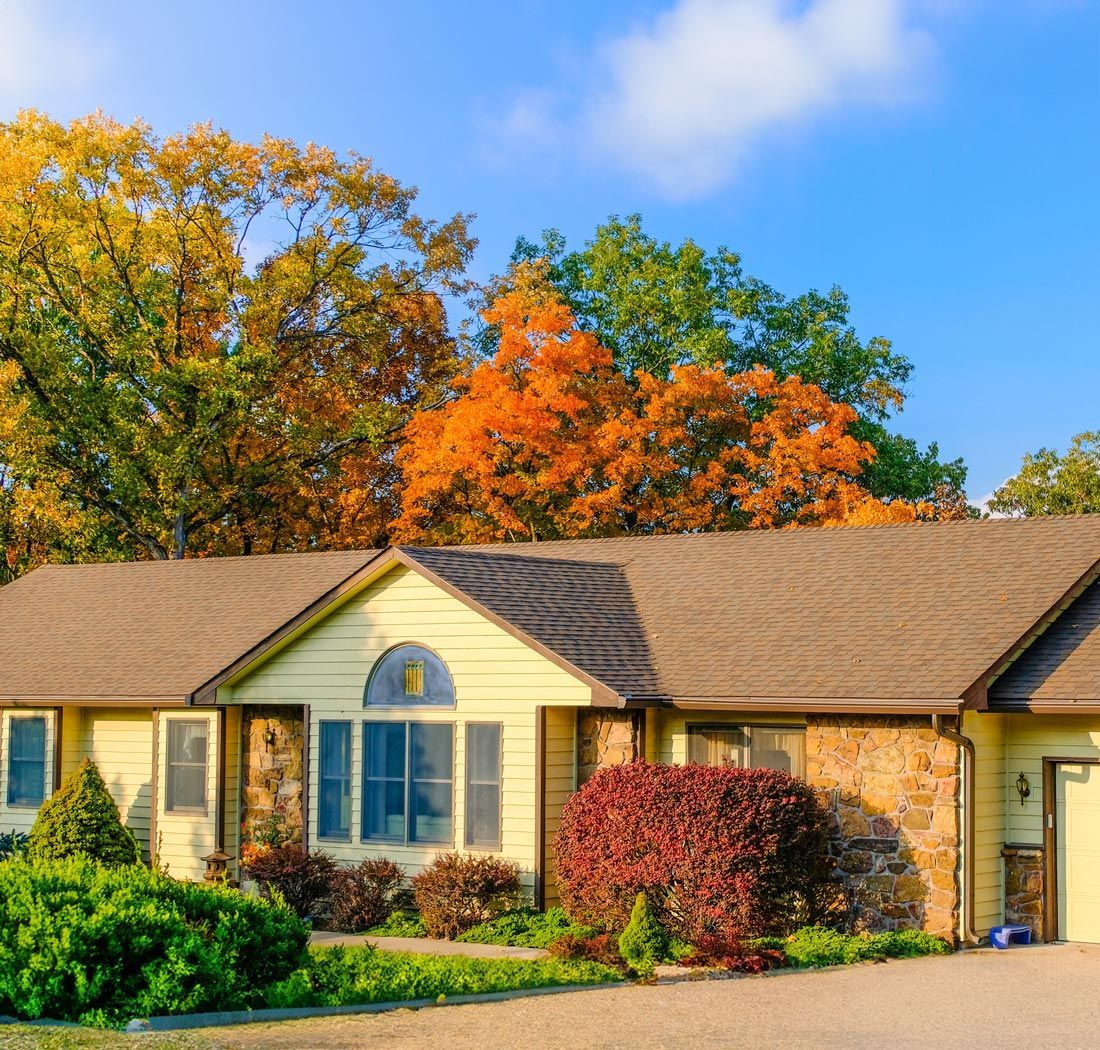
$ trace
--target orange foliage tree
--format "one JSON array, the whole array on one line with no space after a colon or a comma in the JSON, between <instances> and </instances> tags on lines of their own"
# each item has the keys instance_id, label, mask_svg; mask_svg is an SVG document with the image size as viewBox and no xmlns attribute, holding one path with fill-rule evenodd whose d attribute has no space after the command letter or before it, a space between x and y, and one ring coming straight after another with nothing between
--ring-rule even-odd
<instances>
[{"instance_id":1,"label":"orange foliage tree","mask_svg":"<svg viewBox=\"0 0 1100 1050\"><path fill-rule=\"evenodd\" d=\"M666 379L639 372L628 378L613 367L611 355L592 334L580 331L568 307L545 288L537 266L522 265L486 312L485 320L500 331L496 355L453 382L454 397L447 405L417 413L406 428L396 462L403 473L401 513L392 532L398 542L456 543L784 526L862 517L897 520L920 513L920 508L874 502L854 479L875 452L849 432L857 413L849 406L831 401L818 387L760 369L730 375L718 368L681 365Z\"/></svg>"}]
</instances>

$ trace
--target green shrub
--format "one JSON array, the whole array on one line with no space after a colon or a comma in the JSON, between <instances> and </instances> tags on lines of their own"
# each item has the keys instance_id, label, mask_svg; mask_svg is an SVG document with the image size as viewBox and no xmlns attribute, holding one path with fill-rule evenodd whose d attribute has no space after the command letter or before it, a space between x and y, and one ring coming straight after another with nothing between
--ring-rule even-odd
<instances>
[{"instance_id":1,"label":"green shrub","mask_svg":"<svg viewBox=\"0 0 1100 1050\"><path fill-rule=\"evenodd\" d=\"M570 962L556 959L531 961L510 959L491 960L449 956L432 956L381 951L367 947L310 949L308 965L268 989L266 1000L268 1007L332 1006L423 999L541 987L599 983L621 980L621 973L593 962Z\"/></svg>"},{"instance_id":2,"label":"green shrub","mask_svg":"<svg viewBox=\"0 0 1100 1050\"><path fill-rule=\"evenodd\" d=\"M515 863L494 857L446 853L438 856L431 864L412 879L414 893L421 920L430 936L440 938L454 938L476 925L488 921L515 906L521 891L519 867Z\"/></svg>"},{"instance_id":3,"label":"green shrub","mask_svg":"<svg viewBox=\"0 0 1100 1050\"><path fill-rule=\"evenodd\" d=\"M755 942L756 947L772 947L775 943L783 950L791 964L798 967L819 967L882 959L948 953L952 949L942 940L924 932L911 930L862 935L847 935L822 927L805 927L786 940L770 939Z\"/></svg>"},{"instance_id":4,"label":"green shrub","mask_svg":"<svg viewBox=\"0 0 1100 1050\"><path fill-rule=\"evenodd\" d=\"M82 854L104 864L135 864L141 861L140 849L131 831L122 824L118 808L95 765L86 757L56 793L41 806L29 836L26 849L28 858L38 860L61 859Z\"/></svg>"},{"instance_id":5,"label":"green shrub","mask_svg":"<svg viewBox=\"0 0 1100 1050\"><path fill-rule=\"evenodd\" d=\"M27 846L28 836L13 829L10 833L0 833L0 861L4 861L24 853Z\"/></svg>"},{"instance_id":6,"label":"green shrub","mask_svg":"<svg viewBox=\"0 0 1100 1050\"><path fill-rule=\"evenodd\" d=\"M479 924L454 939L461 942L537 948L548 948L557 940L566 935L589 937L596 933L596 929L575 925L559 906L542 913L528 907L507 912L487 922Z\"/></svg>"},{"instance_id":7,"label":"green shrub","mask_svg":"<svg viewBox=\"0 0 1100 1050\"><path fill-rule=\"evenodd\" d=\"M654 914L644 893L639 893L636 897L629 922L618 939L619 949L625 961L640 974L652 973L656 965L665 959L668 953L668 938Z\"/></svg>"},{"instance_id":8,"label":"green shrub","mask_svg":"<svg viewBox=\"0 0 1100 1050\"><path fill-rule=\"evenodd\" d=\"M367 931L368 935L383 937L401 937L406 938L427 937L427 932L417 912L401 911L395 911L383 922L371 927Z\"/></svg>"},{"instance_id":9,"label":"green shrub","mask_svg":"<svg viewBox=\"0 0 1100 1050\"><path fill-rule=\"evenodd\" d=\"M32 1020L43 1016L101 1026L152 1015L241 1008L259 1003L263 989L301 965L309 931L288 908L228 888L178 882L142 866L103 866L81 856L62 861L13 861L0 865L0 1013Z\"/></svg>"}]
</instances>

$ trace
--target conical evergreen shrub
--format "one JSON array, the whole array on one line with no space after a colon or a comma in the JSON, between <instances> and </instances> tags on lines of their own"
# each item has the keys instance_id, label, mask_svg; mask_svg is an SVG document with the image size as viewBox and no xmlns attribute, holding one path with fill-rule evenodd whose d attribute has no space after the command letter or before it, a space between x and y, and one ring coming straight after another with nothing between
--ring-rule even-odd
<instances>
[{"instance_id":1,"label":"conical evergreen shrub","mask_svg":"<svg viewBox=\"0 0 1100 1050\"><path fill-rule=\"evenodd\" d=\"M140 849L131 831L122 824L118 808L107 788L95 764L85 758L54 795L42 805L29 836L26 852L29 859L62 859L80 854L105 864L133 864L141 861Z\"/></svg>"}]
</instances>

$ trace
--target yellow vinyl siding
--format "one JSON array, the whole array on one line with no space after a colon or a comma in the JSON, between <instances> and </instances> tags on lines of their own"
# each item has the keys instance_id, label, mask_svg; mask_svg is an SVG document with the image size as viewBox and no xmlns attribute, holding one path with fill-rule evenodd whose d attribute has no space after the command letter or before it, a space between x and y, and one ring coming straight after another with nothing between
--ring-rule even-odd
<instances>
[{"instance_id":1,"label":"yellow vinyl siding","mask_svg":"<svg viewBox=\"0 0 1100 1050\"><path fill-rule=\"evenodd\" d=\"M63 717L64 724L81 716L82 757L88 757L96 765L119 809L122 821L135 834L147 860L149 855L150 819L153 776L152 753L152 713L150 709L68 708Z\"/></svg>"},{"instance_id":2,"label":"yellow vinyl siding","mask_svg":"<svg viewBox=\"0 0 1100 1050\"><path fill-rule=\"evenodd\" d=\"M310 705L308 839L312 848L323 848L344 862L355 863L366 856L391 857L413 875L446 848L464 849L465 730L467 722L498 722L502 727L502 847L498 854L518 862L529 889L533 884L536 848L536 727L538 706L569 708L560 725L574 717L574 708L591 702L591 688L414 571L399 564L352 597L264 663L219 692L219 701L237 704ZM413 845L360 841L363 719L382 721L447 722L455 725L453 841L447 846ZM446 664L455 684L456 708L364 708L365 682L374 663L386 650L402 642L416 642L434 649ZM320 721L352 722L351 842L319 838L317 834ZM559 723L548 710L548 725Z\"/></svg>"},{"instance_id":3,"label":"yellow vinyl siding","mask_svg":"<svg viewBox=\"0 0 1100 1050\"><path fill-rule=\"evenodd\" d=\"M76 769L84 757L83 735L84 731L84 710L77 707L67 707L63 709L62 718L61 777L62 781Z\"/></svg>"},{"instance_id":4,"label":"yellow vinyl siding","mask_svg":"<svg viewBox=\"0 0 1100 1050\"><path fill-rule=\"evenodd\" d=\"M241 743L241 710L230 707L226 712L226 755L224 847L229 856L236 859L240 857L240 765ZM216 762L216 752L212 751L211 760Z\"/></svg>"},{"instance_id":5,"label":"yellow vinyl siding","mask_svg":"<svg viewBox=\"0 0 1100 1050\"><path fill-rule=\"evenodd\" d=\"M1064 716L1029 714L1005 715L1007 725L1006 764L1004 779L1008 823L1007 840L1020 844L1041 845L1043 840L1043 757L1100 759L1100 721L1094 717L1071 715ZM1022 807L1015 784L1020 771L1027 775L1032 792Z\"/></svg>"},{"instance_id":6,"label":"yellow vinyl siding","mask_svg":"<svg viewBox=\"0 0 1100 1050\"><path fill-rule=\"evenodd\" d=\"M554 838L559 827L561 810L568 798L576 790L576 713L574 709L548 707L546 711L545 738L544 742L546 759L544 891L545 905L549 908L559 903L554 846Z\"/></svg>"},{"instance_id":7,"label":"yellow vinyl siding","mask_svg":"<svg viewBox=\"0 0 1100 1050\"><path fill-rule=\"evenodd\" d=\"M205 869L202 858L214 851L216 844L216 781L217 777L218 721L215 711L191 708L183 710L160 711L157 738L157 851L160 864L167 867L169 876L179 879L201 880ZM173 719L188 721L208 721L206 776L206 812L170 812L166 811L167 779L167 748L168 726ZM227 783L234 765L227 761Z\"/></svg>"},{"instance_id":8,"label":"yellow vinyl siding","mask_svg":"<svg viewBox=\"0 0 1100 1050\"><path fill-rule=\"evenodd\" d=\"M1006 839L1006 788L1005 765L1006 716L987 713L966 712L963 717L961 731L972 739L975 745L974 794L974 843L963 843L963 849L974 849L974 905L973 928L979 936L986 936L990 928L1003 920L1003 890L1004 864L1001 852Z\"/></svg>"},{"instance_id":9,"label":"yellow vinyl siding","mask_svg":"<svg viewBox=\"0 0 1100 1050\"><path fill-rule=\"evenodd\" d=\"M18 708L2 710L0 721L0 831L26 833L30 831L38 812L38 807L9 806L7 802L8 792L10 721L12 717L45 717L46 723L44 798L48 798L53 794L56 729L55 711L51 709Z\"/></svg>"}]
</instances>

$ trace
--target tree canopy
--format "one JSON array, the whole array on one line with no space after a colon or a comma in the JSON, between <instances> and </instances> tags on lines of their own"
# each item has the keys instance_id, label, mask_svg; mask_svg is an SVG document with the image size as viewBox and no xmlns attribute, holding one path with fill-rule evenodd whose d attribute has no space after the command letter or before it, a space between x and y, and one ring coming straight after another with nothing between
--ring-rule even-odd
<instances>
[{"instance_id":1,"label":"tree canopy","mask_svg":"<svg viewBox=\"0 0 1100 1050\"><path fill-rule=\"evenodd\" d=\"M0 127L0 394L3 536L9 566L18 567L52 544L88 545L106 530L108 546L121 554L162 558L209 552L250 552L378 542L393 512L391 435L415 408L436 398L455 369L455 344L449 333L443 295L459 288L473 244L462 214L440 224L413 211L416 193L354 154L342 160L328 150L266 137L257 145L206 125L160 140L144 124L123 125L97 114L65 126L30 111Z\"/></svg>"},{"instance_id":2,"label":"tree canopy","mask_svg":"<svg viewBox=\"0 0 1100 1050\"><path fill-rule=\"evenodd\" d=\"M563 236L554 229L545 231L540 242L519 238L512 262L548 260L547 277L573 311L581 328L592 333L611 351L617 367L628 376L638 371L665 378L676 365L693 364L739 373L760 365L782 379L792 375L821 388L830 399L851 405L859 415L852 432L875 447L876 459L867 465L862 482L875 497L958 506L967 473L961 460L941 462L936 444L922 452L913 440L891 433L884 424L903 404L913 365L884 338L861 340L850 321L849 299L839 287L790 297L744 272L740 257L724 246L709 254L689 239L676 246L645 233L640 216L611 217L581 249L569 251ZM491 348L495 335L490 327L484 335Z\"/></svg>"},{"instance_id":3,"label":"tree canopy","mask_svg":"<svg viewBox=\"0 0 1100 1050\"><path fill-rule=\"evenodd\" d=\"M996 491L989 504L994 511L1027 516L1092 513L1100 512L1100 430L1078 434L1074 437L1069 448L1064 454L1045 448L1025 456L1020 471Z\"/></svg>"},{"instance_id":4,"label":"tree canopy","mask_svg":"<svg viewBox=\"0 0 1100 1050\"><path fill-rule=\"evenodd\" d=\"M737 374L720 367L678 362L665 377L638 370L628 377L614 365L612 351L579 325L567 302L547 289L542 265L521 262L484 317L499 335L496 354L453 382L456 397L442 408L425 409L411 419L397 460L403 472L402 513L394 528L399 541L454 543L724 529L863 520L909 520L932 509L899 501L884 505L853 480L874 456L874 448L851 434L856 411L795 376L781 379L759 366Z\"/></svg>"}]
</instances>

